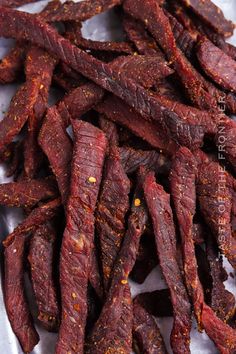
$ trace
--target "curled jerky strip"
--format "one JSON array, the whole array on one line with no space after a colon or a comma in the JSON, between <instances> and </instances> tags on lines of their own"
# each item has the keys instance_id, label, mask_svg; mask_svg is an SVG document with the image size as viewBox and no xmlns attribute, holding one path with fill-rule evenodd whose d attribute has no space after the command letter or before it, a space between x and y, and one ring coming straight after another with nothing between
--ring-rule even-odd
<instances>
[{"instance_id":1,"label":"curled jerky strip","mask_svg":"<svg viewBox=\"0 0 236 354\"><path fill-rule=\"evenodd\" d=\"M22 69L25 56L25 53L26 49L23 43L19 42L18 42L15 47L11 49L9 53L1 60L0 65L0 83L3 84L10 83L16 81L20 72Z\"/></svg>"},{"instance_id":2,"label":"curled jerky strip","mask_svg":"<svg viewBox=\"0 0 236 354\"><path fill-rule=\"evenodd\" d=\"M54 179L50 178L45 179L14 182L4 184L0 184L0 204L12 207L14 206L19 207L31 207L35 206L38 202L47 200L48 199L53 199L57 196L58 192L55 183Z\"/></svg>"},{"instance_id":3,"label":"curled jerky strip","mask_svg":"<svg viewBox=\"0 0 236 354\"><path fill-rule=\"evenodd\" d=\"M56 354L67 352L76 353L82 353L84 345L84 334L87 315L87 288L90 270L90 259L93 246L94 232L94 211L97 200L106 148L106 139L102 131L88 123L81 121L73 121L74 145L72 164L70 193L67 205L66 227L64 233L61 250L60 271L60 278L62 298L62 313L61 324L59 332L59 337L56 348Z\"/></svg>"},{"instance_id":4,"label":"curled jerky strip","mask_svg":"<svg viewBox=\"0 0 236 354\"><path fill-rule=\"evenodd\" d=\"M171 173L171 189L181 235L182 239L182 245L184 257L184 269L187 287L193 302L195 315L200 329L205 329L207 334L214 342L221 353L234 353L236 348L236 331L219 319L211 308L205 303L203 290L198 276L194 245L192 234L193 222L193 216L195 215L196 207L196 190L195 185L197 169L197 166L195 158L189 150L185 148L181 148L176 154Z\"/></svg>"},{"instance_id":5,"label":"curled jerky strip","mask_svg":"<svg viewBox=\"0 0 236 354\"><path fill-rule=\"evenodd\" d=\"M54 279L53 268L56 237L56 233L54 227L48 223L40 226L36 231L31 239L28 258L30 265L31 279L38 311L38 319L45 328L50 331L54 331L58 329L59 319L59 307L57 299L57 293Z\"/></svg>"}]
</instances>

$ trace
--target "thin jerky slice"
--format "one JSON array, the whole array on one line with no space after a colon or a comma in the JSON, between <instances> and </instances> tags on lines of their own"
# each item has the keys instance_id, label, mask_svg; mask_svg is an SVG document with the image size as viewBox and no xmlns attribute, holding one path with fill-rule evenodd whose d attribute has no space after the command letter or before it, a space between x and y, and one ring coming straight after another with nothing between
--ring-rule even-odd
<instances>
[{"instance_id":1,"label":"thin jerky slice","mask_svg":"<svg viewBox=\"0 0 236 354\"><path fill-rule=\"evenodd\" d=\"M69 195L70 181L70 165L72 157L72 143L70 138L66 131L66 128L63 120L55 107L48 108L47 114L44 119L42 127L40 131L39 139L39 143L42 149L48 158L51 167L53 172L56 177L59 188L62 198L64 205Z\"/></svg>"},{"instance_id":2,"label":"thin jerky slice","mask_svg":"<svg viewBox=\"0 0 236 354\"><path fill-rule=\"evenodd\" d=\"M104 288L108 289L111 273L123 239L125 231L125 217L129 207L129 202L130 182L123 168L117 147L111 147L110 152L105 164L103 182L99 200L96 213L96 227L98 232L101 254L101 261L103 273Z\"/></svg>"},{"instance_id":3,"label":"thin jerky slice","mask_svg":"<svg viewBox=\"0 0 236 354\"><path fill-rule=\"evenodd\" d=\"M169 289L160 289L162 290L158 290L151 292L147 292L139 294L135 299L135 302L140 304L143 307L152 315L156 317L168 317L173 316L173 307L171 301L170 293Z\"/></svg>"},{"instance_id":4,"label":"thin jerky slice","mask_svg":"<svg viewBox=\"0 0 236 354\"><path fill-rule=\"evenodd\" d=\"M73 121L74 141L74 148L72 162L71 182L69 199L67 205L67 219L62 244L60 266L60 278L62 298L62 313L61 324L59 332L59 337L56 348L56 354L67 352L76 353L82 353L84 344L84 336L87 314L87 288L90 269L90 259L93 246L94 232L94 212L101 180L103 163L106 149L106 139L103 132L89 123L77 120Z\"/></svg>"},{"instance_id":5,"label":"thin jerky slice","mask_svg":"<svg viewBox=\"0 0 236 354\"><path fill-rule=\"evenodd\" d=\"M225 37L229 37L234 34L233 33L234 29L234 24L230 21L225 18L223 13L221 9L214 4L211 0L181 0L182 3L187 7L188 7L208 25L213 28L216 32L225 36Z\"/></svg>"},{"instance_id":6,"label":"thin jerky slice","mask_svg":"<svg viewBox=\"0 0 236 354\"><path fill-rule=\"evenodd\" d=\"M171 345L174 353L190 353L189 342L190 344L191 316L191 307L188 299L188 295L183 282L182 276L177 259L177 253L175 233L172 211L170 205L170 196L164 191L163 187L156 183L154 175L150 173L145 180L144 189L145 196L150 214L152 219L154 231L156 239L156 245L161 268L163 275L170 290L173 307L174 321L171 337Z\"/></svg>"},{"instance_id":7,"label":"thin jerky slice","mask_svg":"<svg viewBox=\"0 0 236 354\"><path fill-rule=\"evenodd\" d=\"M198 59L202 67L208 76L222 87L227 90L231 91L236 92L236 61L223 52L220 48L216 47L213 43L206 39L202 39L198 47L197 54Z\"/></svg>"},{"instance_id":8,"label":"thin jerky slice","mask_svg":"<svg viewBox=\"0 0 236 354\"><path fill-rule=\"evenodd\" d=\"M26 49L21 42L18 42L10 51L1 61L0 64L0 83L2 84L11 83L17 80L22 69L25 56L25 53Z\"/></svg>"},{"instance_id":9,"label":"thin jerky slice","mask_svg":"<svg viewBox=\"0 0 236 354\"><path fill-rule=\"evenodd\" d=\"M53 271L54 256L56 237L56 233L54 227L48 223L39 227L34 234L30 242L28 258L30 264L31 278L33 288L38 309L38 319L45 328L50 331L55 331L58 329L59 321L59 307L57 299L57 294Z\"/></svg>"},{"instance_id":10,"label":"thin jerky slice","mask_svg":"<svg viewBox=\"0 0 236 354\"><path fill-rule=\"evenodd\" d=\"M44 20L49 22L62 21L84 21L92 17L110 9L119 4L120 6L121 0L97 0L93 1L89 0L85 0L85 1L77 3L71 1L67 1L63 4L58 1L54 1L56 6L49 7L47 11L46 9L41 16Z\"/></svg>"},{"instance_id":11,"label":"thin jerky slice","mask_svg":"<svg viewBox=\"0 0 236 354\"><path fill-rule=\"evenodd\" d=\"M220 352L225 353L233 353L236 348L236 331L235 331L217 317L213 310L205 303L203 290L198 276L194 245L192 234L193 222L193 218L196 208L196 191L195 184L197 168L196 160L190 151L185 148L181 148L176 154L171 174L171 189L181 235L184 258L184 269L187 287L193 302L195 316L198 322L199 329L205 329L209 337L213 340Z\"/></svg>"},{"instance_id":12,"label":"thin jerky slice","mask_svg":"<svg viewBox=\"0 0 236 354\"><path fill-rule=\"evenodd\" d=\"M46 179L32 180L27 181L13 182L2 184L0 184L0 204L3 205L13 207L13 206L20 207L31 207L35 206L38 202L43 201L50 199L54 199L58 194L57 188L55 185L55 181L51 177Z\"/></svg>"},{"instance_id":13,"label":"thin jerky slice","mask_svg":"<svg viewBox=\"0 0 236 354\"><path fill-rule=\"evenodd\" d=\"M160 354L168 353L167 352L159 327L154 319L138 302L134 301L133 306L134 317L133 322L133 333L134 339L141 353L146 354L154 354L152 353Z\"/></svg>"}]
</instances>

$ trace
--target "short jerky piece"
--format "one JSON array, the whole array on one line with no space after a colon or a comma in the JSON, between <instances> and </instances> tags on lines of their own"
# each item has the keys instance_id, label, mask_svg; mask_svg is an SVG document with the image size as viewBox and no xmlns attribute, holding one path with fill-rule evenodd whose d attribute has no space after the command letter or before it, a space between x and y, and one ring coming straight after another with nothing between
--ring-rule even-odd
<instances>
[{"instance_id":1,"label":"short jerky piece","mask_svg":"<svg viewBox=\"0 0 236 354\"><path fill-rule=\"evenodd\" d=\"M227 90L231 91L236 92L236 61L223 52L220 48L217 47L211 42L207 39L202 39L198 47L197 54L198 59L202 67L208 76L214 81L222 87Z\"/></svg>"},{"instance_id":2,"label":"short jerky piece","mask_svg":"<svg viewBox=\"0 0 236 354\"><path fill-rule=\"evenodd\" d=\"M9 7L17 7L21 6L25 4L32 3L40 0L0 0L0 6Z\"/></svg>"},{"instance_id":3,"label":"short jerky piece","mask_svg":"<svg viewBox=\"0 0 236 354\"><path fill-rule=\"evenodd\" d=\"M42 119L47 107L48 103L49 91L52 79L53 72L57 61L45 51L37 47L33 47L28 50L26 57L25 69L26 81L30 84L37 80L39 87L38 96L28 120L28 130L24 145L24 169L25 173L28 178L33 178L40 167L41 159L42 161L41 151L38 145L37 138L41 125Z\"/></svg>"},{"instance_id":4,"label":"short jerky piece","mask_svg":"<svg viewBox=\"0 0 236 354\"><path fill-rule=\"evenodd\" d=\"M225 36L225 37L229 37L234 34L233 33L234 29L234 24L230 21L225 18L223 13L221 9L214 4L211 0L180 0L184 5L188 7L197 15L208 25L213 28L216 32Z\"/></svg>"},{"instance_id":5,"label":"short jerky piece","mask_svg":"<svg viewBox=\"0 0 236 354\"><path fill-rule=\"evenodd\" d=\"M191 146L194 133L194 149L203 143L204 132L207 132L209 125L212 131L211 116L206 120L206 113L199 117L192 114L190 107L183 105L181 109L181 116L169 110L175 110L173 102L166 105L166 98L164 102L162 95L159 99L150 92L146 91L142 86L120 74L109 65L102 62L91 56L70 43L70 42L58 34L56 30L49 26L40 19L29 14L5 8L1 8L0 15L1 19L0 26L0 34L6 37L15 37L28 40L42 46L68 64L73 68L100 85L105 89L112 92L116 95L123 99L140 113L147 118L148 117L158 121L163 128L168 129L167 134L174 134L173 138L182 144L187 146ZM202 97L199 90L197 96L195 90L192 90L194 86L190 79L186 77L189 87L191 86L191 91L198 99ZM211 98L207 97L207 107L212 106ZM19 25L25 28L23 32L18 31ZM166 118L171 114L171 120ZM202 117L200 127L198 122Z\"/></svg>"},{"instance_id":6,"label":"short jerky piece","mask_svg":"<svg viewBox=\"0 0 236 354\"><path fill-rule=\"evenodd\" d=\"M205 303L203 290L198 276L194 245L192 234L193 222L193 216L195 215L196 205L196 192L195 183L197 168L196 160L190 151L185 148L181 148L177 153L174 160L170 176L171 189L182 240L182 244L184 259L184 271L186 280L186 284L193 303L195 316L200 330L205 329L208 336L212 339L221 353L234 353L236 348L236 331L235 331L217 317L213 310Z\"/></svg>"},{"instance_id":7,"label":"short jerky piece","mask_svg":"<svg viewBox=\"0 0 236 354\"><path fill-rule=\"evenodd\" d=\"M157 184L153 173L150 173L145 180L144 189L145 196L150 214L152 219L154 231L156 239L156 245L161 269L165 280L170 290L171 298L173 306L174 323L171 335L171 345L174 353L190 353L189 343L190 345L191 316L191 307L189 301L187 292L183 281L182 276L177 260L177 251L174 225L172 211L170 205L170 196L164 191L163 187Z\"/></svg>"},{"instance_id":8,"label":"short jerky piece","mask_svg":"<svg viewBox=\"0 0 236 354\"><path fill-rule=\"evenodd\" d=\"M127 174L131 174L136 171L141 165L149 169L157 171L159 173L167 172L170 164L168 159L165 155L161 154L154 150L137 150L130 147L126 147L124 146L119 149L120 154L122 162L124 169Z\"/></svg>"},{"instance_id":9,"label":"short jerky piece","mask_svg":"<svg viewBox=\"0 0 236 354\"><path fill-rule=\"evenodd\" d=\"M171 301L170 293L169 289L160 289L162 290L157 290L152 292L148 292L139 294L135 299L135 301L141 305L143 307L152 315L156 317L168 317L173 316L173 307Z\"/></svg>"},{"instance_id":10,"label":"short jerky piece","mask_svg":"<svg viewBox=\"0 0 236 354\"><path fill-rule=\"evenodd\" d=\"M50 331L54 331L58 329L59 321L59 309L53 271L55 243L56 241L56 232L52 225L48 223L39 227L34 234L30 242L30 246L28 258L30 265L31 279L38 311L38 319L45 328Z\"/></svg>"},{"instance_id":11,"label":"short jerky piece","mask_svg":"<svg viewBox=\"0 0 236 354\"><path fill-rule=\"evenodd\" d=\"M111 64L113 69L117 70L124 75L138 83L140 85L146 88L151 88L157 81L166 77L173 74L173 70L169 68L168 64L164 61L160 61L153 55L149 56L145 55L134 55L130 56L121 56L114 60Z\"/></svg>"},{"instance_id":12,"label":"short jerky piece","mask_svg":"<svg viewBox=\"0 0 236 354\"><path fill-rule=\"evenodd\" d=\"M86 1L76 3L72 1L67 1L63 4L59 1L54 1L55 5L57 4L57 6L49 6L48 9L43 12L41 16L45 20L49 22L60 21L80 21L78 22L84 21L94 16L110 9L119 4L120 6L121 0L84 0Z\"/></svg>"},{"instance_id":13,"label":"short jerky piece","mask_svg":"<svg viewBox=\"0 0 236 354\"><path fill-rule=\"evenodd\" d=\"M125 231L125 217L129 207L129 202L130 182L123 168L118 148L114 146L110 148L109 156L107 158L104 169L104 176L96 213L96 225L100 245L101 255L100 254L103 274L104 287L107 291L111 277L111 273L122 243Z\"/></svg>"},{"instance_id":14,"label":"short jerky piece","mask_svg":"<svg viewBox=\"0 0 236 354\"><path fill-rule=\"evenodd\" d=\"M210 269L210 273L212 280L211 298L210 307L214 310L216 314L222 321L226 322L234 315L235 309L235 299L234 295L225 288L224 281L225 281L224 274L225 271L223 267L223 262L222 257L219 253L212 236L208 234L206 245L206 251Z\"/></svg>"},{"instance_id":15,"label":"short jerky piece","mask_svg":"<svg viewBox=\"0 0 236 354\"><path fill-rule=\"evenodd\" d=\"M135 261L138 249L140 238L144 231L148 217L145 202L143 196L142 187L143 175L145 175L145 171L140 172L138 183L133 200L131 214L128 221L128 228L119 254L113 271L113 275L111 285L104 305L100 316L88 340L87 353L99 353L97 354L109 353L130 354L132 346L132 301L128 282L128 278Z\"/></svg>"},{"instance_id":16,"label":"short jerky piece","mask_svg":"<svg viewBox=\"0 0 236 354\"><path fill-rule=\"evenodd\" d=\"M50 165L55 176L56 177L62 199L64 205L69 195L70 179L70 165L72 157L72 143L70 138L66 131L66 128L63 120L55 107L48 108L48 110L43 122L39 137L39 143L42 149L46 155L50 163Z\"/></svg>"},{"instance_id":17,"label":"short jerky piece","mask_svg":"<svg viewBox=\"0 0 236 354\"><path fill-rule=\"evenodd\" d=\"M66 125L69 125L70 118L78 118L85 113L94 107L98 103L101 101L104 95L104 91L94 83L85 83L85 84L71 91L59 102L58 107L58 111L64 120Z\"/></svg>"},{"instance_id":18,"label":"short jerky piece","mask_svg":"<svg viewBox=\"0 0 236 354\"><path fill-rule=\"evenodd\" d=\"M77 120L73 121L74 143L74 148L72 162L70 194L67 204L67 208L66 227L64 233L61 250L60 271L60 279L62 298L62 310L61 323L56 350L57 354L66 352L77 353L82 353L84 344L84 336L87 314L87 288L90 269L90 259L94 238L94 212L102 174L102 170L106 148L106 139L102 131L86 122Z\"/></svg>"},{"instance_id":19,"label":"short jerky piece","mask_svg":"<svg viewBox=\"0 0 236 354\"><path fill-rule=\"evenodd\" d=\"M138 302L134 301L133 306L133 334L135 343L138 347L141 353L146 354L152 354L154 353L159 354L163 354L167 353L163 339L158 326L155 320Z\"/></svg>"},{"instance_id":20,"label":"short jerky piece","mask_svg":"<svg viewBox=\"0 0 236 354\"><path fill-rule=\"evenodd\" d=\"M11 83L17 80L20 73L23 67L23 62L25 57L25 53L26 49L22 42L18 42L10 51L1 61L0 64L0 83L2 84Z\"/></svg>"},{"instance_id":21,"label":"short jerky piece","mask_svg":"<svg viewBox=\"0 0 236 354\"><path fill-rule=\"evenodd\" d=\"M0 204L3 205L13 207L13 206L20 207L31 207L35 206L38 202L43 201L57 197L58 193L57 188L55 184L55 180L52 178L45 178L47 179L31 180L16 182L12 182L4 184L0 184Z\"/></svg>"}]
</instances>

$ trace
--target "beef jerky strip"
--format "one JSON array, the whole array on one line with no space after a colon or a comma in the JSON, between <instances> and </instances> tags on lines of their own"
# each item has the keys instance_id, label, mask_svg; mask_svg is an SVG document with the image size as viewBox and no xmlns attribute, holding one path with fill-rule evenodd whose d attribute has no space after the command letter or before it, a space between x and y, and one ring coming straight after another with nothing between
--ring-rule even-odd
<instances>
[{"instance_id":1,"label":"beef jerky strip","mask_svg":"<svg viewBox=\"0 0 236 354\"><path fill-rule=\"evenodd\" d=\"M23 67L24 57L25 59L25 53L26 49L21 42L18 42L10 51L1 61L0 64L0 84L4 84L11 83L17 80L20 73Z\"/></svg>"},{"instance_id":2,"label":"beef jerky strip","mask_svg":"<svg viewBox=\"0 0 236 354\"><path fill-rule=\"evenodd\" d=\"M129 202L130 182L123 168L118 148L114 146L110 147L110 151L105 164L103 183L97 208L96 215L96 227L98 232L101 254L101 259L104 287L106 291L108 288L112 270L120 248L125 232L125 217L129 207Z\"/></svg>"},{"instance_id":3,"label":"beef jerky strip","mask_svg":"<svg viewBox=\"0 0 236 354\"><path fill-rule=\"evenodd\" d=\"M162 289L151 292L148 292L139 294L135 299L135 302L140 304L143 308L145 308L147 312L156 317L169 317L173 316L173 307L171 301L170 293L169 289Z\"/></svg>"},{"instance_id":4,"label":"beef jerky strip","mask_svg":"<svg viewBox=\"0 0 236 354\"><path fill-rule=\"evenodd\" d=\"M179 78L192 102L199 108L204 109L212 109L212 107L216 107L216 103L211 95L207 91L200 80L197 72L183 54L177 47L175 40L168 18L162 9L155 0L149 0L144 3L142 0L135 1L131 0L126 0L124 3L124 10L132 16L139 20L141 20L152 34L165 53L167 57L172 63L174 68L178 74Z\"/></svg>"},{"instance_id":5,"label":"beef jerky strip","mask_svg":"<svg viewBox=\"0 0 236 354\"><path fill-rule=\"evenodd\" d=\"M59 308L57 298L57 294L53 271L54 256L53 251L55 250L56 234L54 227L48 223L40 226L34 234L30 242L30 246L28 260L30 264L31 278L33 288L38 311L38 319L45 328L50 331L54 331L58 329L59 321Z\"/></svg>"},{"instance_id":6,"label":"beef jerky strip","mask_svg":"<svg viewBox=\"0 0 236 354\"><path fill-rule=\"evenodd\" d=\"M225 278L224 279L225 272L223 267L223 263L222 256L220 256L217 248L212 238L212 234L207 237L206 248L207 258L209 263L210 269L210 273L212 280L211 300L210 305L216 314L222 321L226 322L234 315L235 309L235 298L233 294L226 289L224 284Z\"/></svg>"},{"instance_id":7,"label":"beef jerky strip","mask_svg":"<svg viewBox=\"0 0 236 354\"><path fill-rule=\"evenodd\" d=\"M163 354L167 353L167 351L159 328L155 320L138 302L134 301L133 306L133 334L135 343L138 347L141 353L146 354Z\"/></svg>"},{"instance_id":8,"label":"beef jerky strip","mask_svg":"<svg viewBox=\"0 0 236 354\"><path fill-rule=\"evenodd\" d=\"M198 16L208 25L212 28L218 33L226 37L230 37L233 33L234 29L234 24L230 21L225 18L223 13L221 9L214 4L211 0L181 0L181 1L185 6L189 8Z\"/></svg>"},{"instance_id":9,"label":"beef jerky strip","mask_svg":"<svg viewBox=\"0 0 236 354\"><path fill-rule=\"evenodd\" d=\"M60 200L55 200L33 210L29 216L11 233L3 243L5 247L5 269L4 290L6 310L13 330L17 337L21 345L24 352L27 353L31 352L36 344L38 343L39 339L38 335L34 327L32 318L29 311L24 289L24 259L25 243L28 235L35 230L42 224L46 222L54 216L60 205Z\"/></svg>"},{"instance_id":10,"label":"beef jerky strip","mask_svg":"<svg viewBox=\"0 0 236 354\"><path fill-rule=\"evenodd\" d=\"M9 7L18 7L26 4L36 2L40 0L0 0L0 6Z\"/></svg>"},{"instance_id":11,"label":"beef jerky strip","mask_svg":"<svg viewBox=\"0 0 236 354\"><path fill-rule=\"evenodd\" d=\"M191 316L191 309L187 292L184 285L181 272L177 260L177 251L174 225L172 211L170 205L170 196L164 191L163 187L157 184L153 173L150 173L147 177L144 184L144 192L150 214L152 219L156 241L156 245L161 268L163 275L170 290L173 307L174 321L173 328L171 334L171 345L174 353L190 353L189 343L190 345Z\"/></svg>"},{"instance_id":12,"label":"beef jerky strip","mask_svg":"<svg viewBox=\"0 0 236 354\"><path fill-rule=\"evenodd\" d=\"M54 199L57 195L58 192L55 183L54 179L50 178L45 179L33 180L26 181L5 183L6 184L0 184L0 204L3 205L13 207L13 206L20 207L31 207L35 206L38 202L43 201L50 199Z\"/></svg>"},{"instance_id":13,"label":"beef jerky strip","mask_svg":"<svg viewBox=\"0 0 236 354\"><path fill-rule=\"evenodd\" d=\"M87 288L90 269L90 259L93 246L94 230L94 212L101 179L103 163L106 149L106 139L102 131L86 122L76 120L72 122L74 134L74 147L72 163L70 194L67 204L67 219L62 244L60 266L60 278L62 298L62 314L60 330L56 350L57 354L66 352L77 353L82 353L84 344L84 333L87 315Z\"/></svg>"},{"instance_id":14,"label":"beef jerky strip","mask_svg":"<svg viewBox=\"0 0 236 354\"><path fill-rule=\"evenodd\" d=\"M54 1L55 6L50 7L46 10L41 15L44 20L48 22L63 21L77 21L81 22L110 9L111 9L115 6L120 5L121 0L86 0L81 2L76 3L72 1L67 1L63 4L58 1Z\"/></svg>"},{"instance_id":15,"label":"beef jerky strip","mask_svg":"<svg viewBox=\"0 0 236 354\"><path fill-rule=\"evenodd\" d=\"M73 45L67 40L62 37L52 28L38 18L26 13L15 11L11 9L1 8L0 15L1 19L0 26L0 34L6 37L17 37L27 39L45 48L59 57L68 64L70 64L75 70L79 71L109 91L113 92L132 106L140 113L146 117L151 117L155 120L159 121L160 124L165 125L168 120L165 117L171 114L171 131L175 130L175 135L177 130L183 125L181 134L178 133L175 139L181 139L181 142L191 144L189 139L193 139L192 134L199 139L198 145L202 144L204 132L198 132L202 129L197 123L198 119L191 114L186 117L186 111L190 114L189 107L185 106L180 110L184 116L185 125L182 118L184 118L170 112L170 106L166 107L161 98L157 101L157 97L153 97L152 93L147 91L136 83L113 69L107 64L101 62ZM211 122L206 122L204 116L205 131ZM25 28L23 32L18 31L19 24ZM187 127L186 119L192 128ZM174 108L172 101L172 111ZM11 25L4 26L10 23ZM198 94L198 97L202 96Z\"/></svg>"},{"instance_id":16,"label":"beef jerky strip","mask_svg":"<svg viewBox=\"0 0 236 354\"><path fill-rule=\"evenodd\" d=\"M200 329L204 328L209 337L212 339L221 353L234 353L236 348L236 332L217 317L213 310L205 303L203 290L198 276L194 245L192 234L193 220L196 208L196 194L195 183L197 168L196 160L190 151L185 148L181 148L177 153L173 165L171 175L171 189L181 235L184 258L184 271L189 293L193 302L195 315Z\"/></svg>"},{"instance_id":17,"label":"beef jerky strip","mask_svg":"<svg viewBox=\"0 0 236 354\"><path fill-rule=\"evenodd\" d=\"M130 291L128 284L128 278L136 259L140 238L145 229L148 217L142 190L143 175L145 175L145 171L142 171L139 176L138 183L134 197L131 214L129 218L127 231L120 251L113 270L112 282L109 290L108 295L100 316L88 340L88 345L86 353L99 353L97 354L109 353L130 354L132 346L132 303Z\"/></svg>"},{"instance_id":18,"label":"beef jerky strip","mask_svg":"<svg viewBox=\"0 0 236 354\"><path fill-rule=\"evenodd\" d=\"M216 47L213 43L206 39L202 39L198 47L197 54L198 59L202 67L208 76L222 87L227 90L231 91L236 92L236 61L223 52L220 48Z\"/></svg>"},{"instance_id":19,"label":"beef jerky strip","mask_svg":"<svg viewBox=\"0 0 236 354\"><path fill-rule=\"evenodd\" d=\"M68 134L67 134L65 125L63 120L55 107L49 108L45 117L43 123L38 139L40 145L42 149L46 155L50 163L53 172L56 177L62 199L64 205L66 202L69 194L70 182L70 167L72 155L72 142Z\"/></svg>"}]
</instances>

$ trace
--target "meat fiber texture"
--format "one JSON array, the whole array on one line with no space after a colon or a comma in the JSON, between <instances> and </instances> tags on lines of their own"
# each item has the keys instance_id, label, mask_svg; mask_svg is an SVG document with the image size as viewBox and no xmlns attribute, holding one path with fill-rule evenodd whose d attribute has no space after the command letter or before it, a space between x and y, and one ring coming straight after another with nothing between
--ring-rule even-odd
<instances>
[{"instance_id":1,"label":"meat fiber texture","mask_svg":"<svg viewBox=\"0 0 236 354\"><path fill-rule=\"evenodd\" d=\"M95 40L116 40L120 38L120 33L118 25L115 21L115 16L112 15L112 22L110 19L110 14L105 13L89 20L83 24L82 32L85 37ZM7 318L3 303L3 295L0 288L0 334L0 353L15 354L21 354L22 352L17 340L11 329L9 322ZM20 209L12 208L10 209L1 207L0 224L0 236L2 240L14 229L22 219L22 213ZM196 325L194 323L191 338L191 354L217 354L215 347L205 334L199 334L196 329ZM158 268L155 268L144 283L140 285L131 282L132 295L135 296L140 293L165 288L166 286L161 278ZM56 334L49 334L45 331L37 327L38 332L41 340L39 345L35 347L33 354L53 354L55 346L56 338ZM0 92L0 121L3 116L3 112L7 110L11 98L15 92L17 87L16 85L2 85ZM236 23L236 4L235 0L213 0L216 5L220 6L226 17ZM159 320L160 329L167 344L167 348L169 353L171 352L168 340L172 326L172 319L167 317ZM21 8L31 13L41 11L48 1L39 1L34 4L25 5ZM2 57L8 52L12 45L12 40L0 39L0 57ZM6 169L4 165L0 165L0 184L13 181L6 177ZM236 294L235 279L230 278L225 284L227 289ZM236 45L236 36L229 39L229 42ZM228 271L231 271L231 267L224 261ZM52 102L54 102L54 97L52 97ZM0 270L0 280L2 278Z\"/></svg>"}]
</instances>

